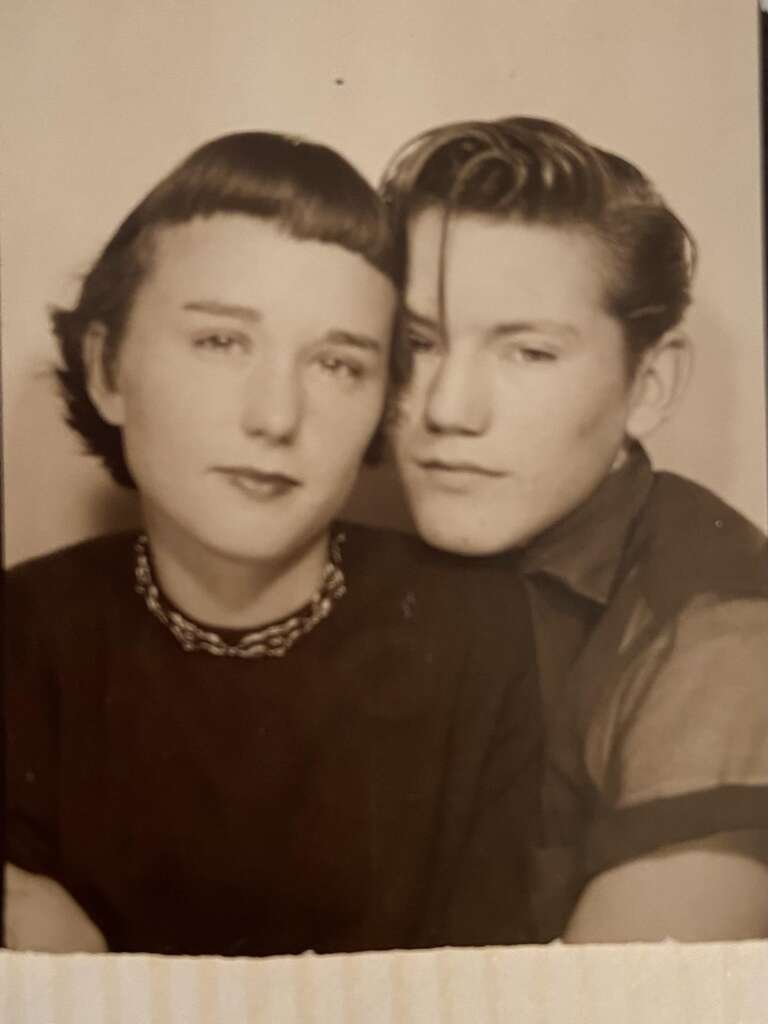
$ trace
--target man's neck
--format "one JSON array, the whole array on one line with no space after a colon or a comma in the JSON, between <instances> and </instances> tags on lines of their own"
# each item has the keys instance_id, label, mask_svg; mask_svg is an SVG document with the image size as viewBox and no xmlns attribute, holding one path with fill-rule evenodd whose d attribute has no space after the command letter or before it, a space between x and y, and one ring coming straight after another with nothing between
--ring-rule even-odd
<instances>
[{"instance_id":1,"label":"man's neck","mask_svg":"<svg viewBox=\"0 0 768 1024\"><path fill-rule=\"evenodd\" d=\"M543 573L564 583L577 593L599 603L607 601L621 563L632 525L646 499L653 481L653 473L648 457L638 444L625 449L591 495L571 513L535 539L524 552L521 563L522 571L527 574Z\"/></svg>"}]
</instances>

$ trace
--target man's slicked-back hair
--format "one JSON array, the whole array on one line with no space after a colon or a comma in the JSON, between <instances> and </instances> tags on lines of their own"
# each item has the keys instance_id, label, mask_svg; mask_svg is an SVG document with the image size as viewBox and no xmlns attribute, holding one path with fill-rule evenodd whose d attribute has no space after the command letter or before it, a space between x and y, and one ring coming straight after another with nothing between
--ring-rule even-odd
<instances>
[{"instance_id":1,"label":"man's slicked-back hair","mask_svg":"<svg viewBox=\"0 0 768 1024\"><path fill-rule=\"evenodd\" d=\"M154 187L120 225L83 280L78 300L72 309L55 309L51 321L59 346L62 364L57 374L67 406L67 422L84 438L88 451L101 457L116 482L129 487L135 486L123 454L121 430L104 421L88 395L83 346L88 326L97 322L106 329L105 370L110 373L138 289L152 264L154 232L162 228L220 214L242 214L272 222L293 238L335 244L359 255L397 285L402 277L388 217L379 197L366 181L345 159L328 147L288 136L264 132L243 132L220 137L198 148ZM375 461L382 443L377 435L369 453L369 461ZM393 373L398 363L393 355Z\"/></svg>"},{"instance_id":2,"label":"man's slicked-back hair","mask_svg":"<svg viewBox=\"0 0 768 1024\"><path fill-rule=\"evenodd\" d=\"M382 179L381 192L391 212L400 254L406 257L408 220L425 209L435 208L444 212L444 261L446 232L451 217L465 213L555 227L584 229L600 242L607 254L606 310L622 323L632 362L680 321L689 303L696 258L695 240L639 169L617 155L599 149L556 122L526 117L512 117L493 121L469 121L445 125L423 133L405 145L394 158Z\"/></svg>"}]
</instances>

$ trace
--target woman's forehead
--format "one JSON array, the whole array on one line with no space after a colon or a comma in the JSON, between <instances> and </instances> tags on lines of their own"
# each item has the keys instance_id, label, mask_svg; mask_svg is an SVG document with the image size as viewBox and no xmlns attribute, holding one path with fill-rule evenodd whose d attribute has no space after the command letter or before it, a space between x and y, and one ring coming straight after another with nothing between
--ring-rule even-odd
<instances>
[{"instance_id":1,"label":"woman's forehead","mask_svg":"<svg viewBox=\"0 0 768 1024\"><path fill-rule=\"evenodd\" d=\"M297 239L283 230L277 222L241 214L219 214L206 218L198 218L179 224L161 225L154 234L151 260L136 302L156 308L181 308L194 304L233 306L265 312L274 308L290 309L296 317L336 317L366 323L376 320L394 304L394 288L386 276L359 255L337 244Z\"/></svg>"}]
</instances>

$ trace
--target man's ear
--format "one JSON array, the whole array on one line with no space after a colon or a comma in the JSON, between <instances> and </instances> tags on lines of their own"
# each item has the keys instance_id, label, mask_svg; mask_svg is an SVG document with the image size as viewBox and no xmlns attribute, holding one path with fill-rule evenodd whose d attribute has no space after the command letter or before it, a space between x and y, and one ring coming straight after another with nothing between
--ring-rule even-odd
<instances>
[{"instance_id":1,"label":"man's ear","mask_svg":"<svg viewBox=\"0 0 768 1024\"><path fill-rule=\"evenodd\" d=\"M107 328L99 322L91 322L86 330L83 340L83 358L86 375L86 385L89 397L104 420L114 426L121 426L124 418L124 403L115 379L115 374L109 372L107 362L108 358L106 350Z\"/></svg>"},{"instance_id":2,"label":"man's ear","mask_svg":"<svg viewBox=\"0 0 768 1024\"><path fill-rule=\"evenodd\" d=\"M635 372L632 388L631 406L626 428L628 436L640 440L647 436L672 415L684 393L692 371L693 353L689 338L681 332L667 332L643 355Z\"/></svg>"}]
</instances>

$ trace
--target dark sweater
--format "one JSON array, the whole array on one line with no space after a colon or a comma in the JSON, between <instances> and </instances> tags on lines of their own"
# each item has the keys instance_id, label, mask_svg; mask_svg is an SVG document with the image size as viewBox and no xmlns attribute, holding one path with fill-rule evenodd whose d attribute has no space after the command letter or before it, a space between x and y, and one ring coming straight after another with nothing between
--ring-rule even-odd
<instances>
[{"instance_id":1,"label":"dark sweater","mask_svg":"<svg viewBox=\"0 0 768 1024\"><path fill-rule=\"evenodd\" d=\"M66 886L99 925L114 951L256 955L525 941L528 936L527 838L535 832L539 739L530 627L521 585L482 561L450 560L401 535L347 526L343 555L348 591L329 617L282 658L247 660L184 652L133 590L133 535L106 536L16 567L7 577L8 859L24 869L52 876Z\"/></svg>"}]
</instances>

